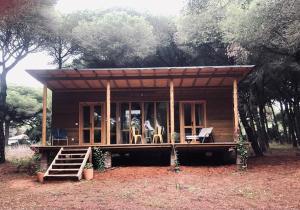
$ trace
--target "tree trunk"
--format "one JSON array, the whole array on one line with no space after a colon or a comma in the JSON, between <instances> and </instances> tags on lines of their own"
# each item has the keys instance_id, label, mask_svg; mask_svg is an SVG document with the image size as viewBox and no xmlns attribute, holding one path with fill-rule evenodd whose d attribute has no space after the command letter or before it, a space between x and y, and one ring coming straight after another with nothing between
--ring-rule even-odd
<instances>
[{"instance_id":1,"label":"tree trunk","mask_svg":"<svg viewBox=\"0 0 300 210\"><path fill-rule=\"evenodd\" d=\"M5 145L8 146L9 132L10 122L9 121L5 121Z\"/></svg>"},{"instance_id":2,"label":"tree trunk","mask_svg":"<svg viewBox=\"0 0 300 210\"><path fill-rule=\"evenodd\" d=\"M0 163L4 163L5 161L5 140L4 129L4 125L6 105L7 86L6 81L6 75L7 73L5 69L5 68L4 64L3 67L2 74L0 74Z\"/></svg>"},{"instance_id":3,"label":"tree trunk","mask_svg":"<svg viewBox=\"0 0 300 210\"><path fill-rule=\"evenodd\" d=\"M262 138L263 138L265 143L268 149L269 147L269 137L267 131L266 124L265 120L266 122L266 116L264 112L264 106L263 104L259 104L259 118L261 129Z\"/></svg>"},{"instance_id":4,"label":"tree trunk","mask_svg":"<svg viewBox=\"0 0 300 210\"><path fill-rule=\"evenodd\" d=\"M291 141L292 139L291 143L293 144L293 147L297 147L297 142L295 134L295 129L293 119L293 112L291 108L289 103L285 102L285 106L288 120L289 134Z\"/></svg>"},{"instance_id":5,"label":"tree trunk","mask_svg":"<svg viewBox=\"0 0 300 210\"><path fill-rule=\"evenodd\" d=\"M269 106L272 112L274 123L274 124L276 131L276 135L278 136L280 144L283 144L283 140L281 135L280 134L278 122L275 114L274 109L272 105L272 103L270 103Z\"/></svg>"},{"instance_id":6,"label":"tree trunk","mask_svg":"<svg viewBox=\"0 0 300 210\"><path fill-rule=\"evenodd\" d=\"M258 156L262 156L263 154L262 150L261 149L257 140L257 136L253 133L253 129L249 124L246 117L245 106L243 109L242 107L239 111L241 121L245 129L245 131L248 137L249 142L251 142L251 145L255 154Z\"/></svg>"},{"instance_id":7,"label":"tree trunk","mask_svg":"<svg viewBox=\"0 0 300 210\"><path fill-rule=\"evenodd\" d=\"M287 130L287 128L285 120L285 112L283 108L283 102L280 101L280 109L282 121L282 124L284 132L284 136L285 140L288 144L289 141L289 138Z\"/></svg>"}]
</instances>

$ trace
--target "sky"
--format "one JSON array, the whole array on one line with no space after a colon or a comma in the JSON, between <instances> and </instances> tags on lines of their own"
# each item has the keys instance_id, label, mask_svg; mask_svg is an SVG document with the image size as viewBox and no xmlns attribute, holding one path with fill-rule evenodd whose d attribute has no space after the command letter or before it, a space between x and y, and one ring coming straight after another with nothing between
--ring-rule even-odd
<instances>
[{"instance_id":1,"label":"sky","mask_svg":"<svg viewBox=\"0 0 300 210\"><path fill-rule=\"evenodd\" d=\"M55 9L62 13L70 13L75 11L84 10L103 10L114 7L127 8L131 8L138 11L151 14L158 15L177 15L180 11L184 4L184 0L58 0L58 2ZM56 67L50 64L51 58L44 52L40 52L38 53L30 54L17 64L14 69L9 72L7 76L7 80L8 84L12 84L28 86L37 87L42 87L42 85L28 74L25 71L25 69L53 69Z\"/></svg>"}]
</instances>

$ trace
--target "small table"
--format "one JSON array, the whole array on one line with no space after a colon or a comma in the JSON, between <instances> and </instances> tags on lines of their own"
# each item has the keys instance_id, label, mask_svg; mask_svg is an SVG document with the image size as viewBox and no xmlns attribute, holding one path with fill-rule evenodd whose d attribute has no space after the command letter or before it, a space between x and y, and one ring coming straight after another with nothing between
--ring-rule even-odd
<instances>
[{"instance_id":1,"label":"small table","mask_svg":"<svg viewBox=\"0 0 300 210\"><path fill-rule=\"evenodd\" d=\"M197 135L189 135L185 137L185 141L186 139L187 143L191 143L192 142L196 143L197 140L199 140L199 136Z\"/></svg>"}]
</instances>

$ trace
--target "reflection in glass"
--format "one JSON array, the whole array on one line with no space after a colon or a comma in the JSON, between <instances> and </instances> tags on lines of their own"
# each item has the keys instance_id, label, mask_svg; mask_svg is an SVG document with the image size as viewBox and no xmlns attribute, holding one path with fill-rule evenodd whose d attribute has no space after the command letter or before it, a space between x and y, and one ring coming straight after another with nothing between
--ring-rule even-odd
<instances>
[{"instance_id":1,"label":"reflection in glass","mask_svg":"<svg viewBox=\"0 0 300 210\"><path fill-rule=\"evenodd\" d=\"M157 102L156 105L156 112L157 122L157 126L161 126L162 128L161 133L163 137L163 142L167 142L167 112L168 106L167 102Z\"/></svg>"},{"instance_id":2,"label":"reflection in glass","mask_svg":"<svg viewBox=\"0 0 300 210\"><path fill-rule=\"evenodd\" d=\"M99 129L95 129L94 132L94 143L101 143L101 130Z\"/></svg>"},{"instance_id":3,"label":"reflection in glass","mask_svg":"<svg viewBox=\"0 0 300 210\"><path fill-rule=\"evenodd\" d=\"M190 126L192 125L191 112L191 104L189 103L187 103L183 105L184 107L184 125L186 126Z\"/></svg>"},{"instance_id":4,"label":"reflection in glass","mask_svg":"<svg viewBox=\"0 0 300 210\"><path fill-rule=\"evenodd\" d=\"M144 125L145 129L145 139L147 143L150 143L152 140L154 132L155 125L154 122L154 102L145 102L144 105L144 109L145 121Z\"/></svg>"},{"instance_id":5,"label":"reflection in glass","mask_svg":"<svg viewBox=\"0 0 300 210\"><path fill-rule=\"evenodd\" d=\"M101 128L101 106L94 106L94 116L93 114L94 120L94 127Z\"/></svg>"},{"instance_id":6,"label":"reflection in glass","mask_svg":"<svg viewBox=\"0 0 300 210\"><path fill-rule=\"evenodd\" d=\"M196 122L196 126L202 126L204 125L203 121L204 122L203 105L201 104L195 104L195 112Z\"/></svg>"},{"instance_id":7,"label":"reflection in glass","mask_svg":"<svg viewBox=\"0 0 300 210\"><path fill-rule=\"evenodd\" d=\"M83 142L86 143L90 143L90 129L86 130L83 130Z\"/></svg>"},{"instance_id":8,"label":"reflection in glass","mask_svg":"<svg viewBox=\"0 0 300 210\"><path fill-rule=\"evenodd\" d=\"M111 119L110 121L111 123L110 127L111 133L110 137L111 139L111 144L116 144L116 105L115 103L111 103L111 117L110 115Z\"/></svg>"},{"instance_id":9,"label":"reflection in glass","mask_svg":"<svg viewBox=\"0 0 300 210\"><path fill-rule=\"evenodd\" d=\"M141 107L139 103L134 103L134 101L131 105L131 126L133 126L137 129L135 129L138 133L135 134L141 134Z\"/></svg>"},{"instance_id":10,"label":"reflection in glass","mask_svg":"<svg viewBox=\"0 0 300 210\"><path fill-rule=\"evenodd\" d=\"M125 143L129 143L129 134L130 120L129 103L122 103L120 104L121 108L121 142L125 144Z\"/></svg>"},{"instance_id":11,"label":"reflection in glass","mask_svg":"<svg viewBox=\"0 0 300 210\"><path fill-rule=\"evenodd\" d=\"M193 135L192 132L192 128L185 128L184 131L185 129L185 133L186 137L188 135Z\"/></svg>"},{"instance_id":12,"label":"reflection in glass","mask_svg":"<svg viewBox=\"0 0 300 210\"><path fill-rule=\"evenodd\" d=\"M179 110L179 103L177 102L175 102L174 105L174 131L175 132L174 137L175 142L178 143L180 142L180 125Z\"/></svg>"},{"instance_id":13,"label":"reflection in glass","mask_svg":"<svg viewBox=\"0 0 300 210\"><path fill-rule=\"evenodd\" d=\"M83 127L85 128L89 128L90 126L90 106L84 106L83 109Z\"/></svg>"}]
</instances>

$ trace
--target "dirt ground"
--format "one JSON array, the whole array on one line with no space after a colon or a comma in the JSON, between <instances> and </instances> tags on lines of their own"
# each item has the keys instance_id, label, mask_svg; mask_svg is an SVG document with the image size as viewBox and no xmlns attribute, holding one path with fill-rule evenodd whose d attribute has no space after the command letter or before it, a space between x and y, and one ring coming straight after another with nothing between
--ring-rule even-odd
<instances>
[{"instance_id":1,"label":"dirt ground","mask_svg":"<svg viewBox=\"0 0 300 210\"><path fill-rule=\"evenodd\" d=\"M249 169L245 172L236 172L235 165L219 166L205 166L181 167L181 172L177 174L171 171L169 167L118 167L102 173L96 171L94 180L77 182L71 181L54 181L41 184L37 182L35 177L28 176L24 173L16 173L14 167L8 163L0 166L0 209L300 209L300 157L292 150L273 149L271 153L261 158L250 158L249 163Z\"/></svg>"}]
</instances>

